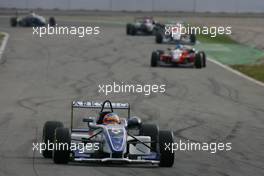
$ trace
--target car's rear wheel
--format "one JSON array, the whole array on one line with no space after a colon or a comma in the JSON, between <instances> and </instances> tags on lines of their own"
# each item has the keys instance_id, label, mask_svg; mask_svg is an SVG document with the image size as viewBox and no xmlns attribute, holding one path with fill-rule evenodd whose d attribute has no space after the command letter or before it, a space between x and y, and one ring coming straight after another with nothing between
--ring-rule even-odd
<instances>
[{"instance_id":1,"label":"car's rear wheel","mask_svg":"<svg viewBox=\"0 0 264 176\"><path fill-rule=\"evenodd\" d=\"M42 141L45 143L46 146L46 148L42 153L43 157L48 158L52 158L52 150L48 150L49 146L53 144L54 140L54 136L56 128L63 127L63 123L58 121L48 121L44 124L43 129Z\"/></svg>"},{"instance_id":2,"label":"car's rear wheel","mask_svg":"<svg viewBox=\"0 0 264 176\"><path fill-rule=\"evenodd\" d=\"M153 50L151 57L151 67L157 67L158 65L158 61L160 60L160 56L158 52L154 51Z\"/></svg>"},{"instance_id":3,"label":"car's rear wheel","mask_svg":"<svg viewBox=\"0 0 264 176\"><path fill-rule=\"evenodd\" d=\"M158 150L157 146L159 133L159 129L157 125L153 124L142 124L140 129L139 134L143 136L150 136L151 138L151 147L154 151L152 152L157 152Z\"/></svg>"},{"instance_id":4,"label":"car's rear wheel","mask_svg":"<svg viewBox=\"0 0 264 176\"><path fill-rule=\"evenodd\" d=\"M53 159L54 163L59 164L66 164L69 162L70 154L70 148L71 138L70 133L68 128L66 128L60 127L62 128L58 128L55 130L55 134L54 141L55 147L53 151Z\"/></svg>"},{"instance_id":5,"label":"car's rear wheel","mask_svg":"<svg viewBox=\"0 0 264 176\"><path fill-rule=\"evenodd\" d=\"M200 69L200 67L201 69L203 65L203 61L200 53L196 53L195 56L194 65L195 67Z\"/></svg>"},{"instance_id":6,"label":"car's rear wheel","mask_svg":"<svg viewBox=\"0 0 264 176\"><path fill-rule=\"evenodd\" d=\"M160 44L161 42L162 44L163 38L163 37L161 33L159 31L156 35L156 43Z\"/></svg>"},{"instance_id":7,"label":"car's rear wheel","mask_svg":"<svg viewBox=\"0 0 264 176\"><path fill-rule=\"evenodd\" d=\"M160 161L159 166L162 167L172 167L174 163L174 153L171 149L170 147L170 149L166 146L170 146L172 145L174 141L173 137L173 133L170 131L161 130L160 132L159 130L159 139L160 157Z\"/></svg>"},{"instance_id":8,"label":"car's rear wheel","mask_svg":"<svg viewBox=\"0 0 264 176\"><path fill-rule=\"evenodd\" d=\"M17 25L17 18L16 17L12 17L11 19L10 17L10 26L12 27L16 27Z\"/></svg>"}]
</instances>

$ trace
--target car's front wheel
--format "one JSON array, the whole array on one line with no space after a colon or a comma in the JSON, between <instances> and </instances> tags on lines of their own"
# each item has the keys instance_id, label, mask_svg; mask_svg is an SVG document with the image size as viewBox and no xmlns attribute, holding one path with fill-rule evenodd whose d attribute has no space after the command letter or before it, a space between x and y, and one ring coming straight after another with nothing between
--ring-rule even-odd
<instances>
[{"instance_id":1,"label":"car's front wheel","mask_svg":"<svg viewBox=\"0 0 264 176\"><path fill-rule=\"evenodd\" d=\"M157 33L156 34L156 43L160 44L161 42L162 44L163 38L163 37L161 33L159 32Z\"/></svg>"},{"instance_id":2,"label":"car's front wheel","mask_svg":"<svg viewBox=\"0 0 264 176\"><path fill-rule=\"evenodd\" d=\"M200 53L196 53L195 56L194 64L195 68L198 68L199 69L203 67L203 62L202 57Z\"/></svg>"},{"instance_id":3,"label":"car's front wheel","mask_svg":"<svg viewBox=\"0 0 264 176\"><path fill-rule=\"evenodd\" d=\"M56 21L54 17L50 17L49 20L49 25L51 26L55 26L56 25Z\"/></svg>"},{"instance_id":4,"label":"car's front wheel","mask_svg":"<svg viewBox=\"0 0 264 176\"><path fill-rule=\"evenodd\" d=\"M160 132L159 130L159 139L160 157L160 161L159 166L162 167L172 167L174 163L174 152L173 152L171 147L167 147L173 145L174 141L173 137L173 133L170 131L161 130Z\"/></svg>"},{"instance_id":5,"label":"car's front wheel","mask_svg":"<svg viewBox=\"0 0 264 176\"><path fill-rule=\"evenodd\" d=\"M58 121L48 121L44 124L43 129L42 141L45 143L46 148L45 149L42 153L43 157L48 158L52 158L52 150L49 150L51 144L52 146L54 141L54 136L56 128L63 127L63 123Z\"/></svg>"},{"instance_id":6,"label":"car's front wheel","mask_svg":"<svg viewBox=\"0 0 264 176\"><path fill-rule=\"evenodd\" d=\"M158 65L159 59L160 61L160 56L158 52L154 51L153 53L152 51L151 60L151 67L157 67Z\"/></svg>"},{"instance_id":7,"label":"car's front wheel","mask_svg":"<svg viewBox=\"0 0 264 176\"><path fill-rule=\"evenodd\" d=\"M59 164L66 164L69 162L70 154L71 138L70 133L68 128L66 128L60 127L62 128L57 128L55 131L54 143L54 147L55 147L53 151L53 159L54 163Z\"/></svg>"},{"instance_id":8,"label":"car's front wheel","mask_svg":"<svg viewBox=\"0 0 264 176\"><path fill-rule=\"evenodd\" d=\"M136 27L133 25L131 25L130 28L130 34L134 36L135 34L136 36L137 31Z\"/></svg>"},{"instance_id":9,"label":"car's front wheel","mask_svg":"<svg viewBox=\"0 0 264 176\"><path fill-rule=\"evenodd\" d=\"M201 55L202 61L202 67L206 67L206 61L207 63L206 56L205 52L201 51L198 53Z\"/></svg>"},{"instance_id":10,"label":"car's front wheel","mask_svg":"<svg viewBox=\"0 0 264 176\"><path fill-rule=\"evenodd\" d=\"M12 17L11 19L10 17L10 26L12 27L16 27L17 25L17 18L16 17Z\"/></svg>"}]
</instances>

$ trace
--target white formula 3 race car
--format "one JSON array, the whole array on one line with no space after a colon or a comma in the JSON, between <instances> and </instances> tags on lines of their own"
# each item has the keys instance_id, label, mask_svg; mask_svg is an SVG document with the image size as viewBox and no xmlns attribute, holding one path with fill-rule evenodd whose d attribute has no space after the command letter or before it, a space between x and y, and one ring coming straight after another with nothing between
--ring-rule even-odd
<instances>
[{"instance_id":1,"label":"white formula 3 race car","mask_svg":"<svg viewBox=\"0 0 264 176\"><path fill-rule=\"evenodd\" d=\"M161 167L172 167L174 162L174 153L170 150L166 149L169 144L173 143L173 133L170 131L164 130L159 130L158 125L141 123L140 117L130 117L130 105L127 103L112 103L107 100L102 103L87 101L76 101L72 102L71 125L70 129L64 127L62 123L57 121L50 121L46 122L43 128L43 141L47 146L52 145L56 146L51 150L46 149L42 153L45 158L53 158L54 163L61 164L66 164L69 162L90 162L113 163L132 163L145 164L143 163L155 164ZM77 128L73 127L75 109L89 110L94 109L101 109L99 113L98 117L82 117L82 124L87 127ZM128 114L128 118L119 118L114 111L118 109L121 110L127 110ZM63 144L64 148L58 148L59 144Z\"/></svg>"}]
</instances>

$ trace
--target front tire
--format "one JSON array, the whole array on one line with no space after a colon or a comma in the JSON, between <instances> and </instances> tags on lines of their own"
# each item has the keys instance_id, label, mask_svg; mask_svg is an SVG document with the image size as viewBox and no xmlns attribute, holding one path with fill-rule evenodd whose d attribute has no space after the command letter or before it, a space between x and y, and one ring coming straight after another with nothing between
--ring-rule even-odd
<instances>
[{"instance_id":1,"label":"front tire","mask_svg":"<svg viewBox=\"0 0 264 176\"><path fill-rule=\"evenodd\" d=\"M12 27L16 27L17 25L17 18L16 17L12 17L11 19L10 17L10 26Z\"/></svg>"},{"instance_id":2,"label":"front tire","mask_svg":"<svg viewBox=\"0 0 264 176\"><path fill-rule=\"evenodd\" d=\"M190 37L190 42L191 44L195 44L196 42L196 38L195 34L191 34Z\"/></svg>"},{"instance_id":3,"label":"front tire","mask_svg":"<svg viewBox=\"0 0 264 176\"><path fill-rule=\"evenodd\" d=\"M62 128L57 128L55 131L55 135L54 139L55 148L53 151L53 159L54 163L59 164L66 164L69 162L70 154L70 148L71 138L70 133L68 128L66 128L60 127ZM61 147L58 147L59 146Z\"/></svg>"},{"instance_id":4,"label":"front tire","mask_svg":"<svg viewBox=\"0 0 264 176\"><path fill-rule=\"evenodd\" d=\"M202 67L206 67L206 61L207 63L206 56L205 52L201 51L202 52L199 52L201 56L202 60Z\"/></svg>"},{"instance_id":5,"label":"front tire","mask_svg":"<svg viewBox=\"0 0 264 176\"><path fill-rule=\"evenodd\" d=\"M135 34L136 36L137 31L136 27L133 25L131 25L130 30L130 34L134 36Z\"/></svg>"},{"instance_id":6,"label":"front tire","mask_svg":"<svg viewBox=\"0 0 264 176\"><path fill-rule=\"evenodd\" d=\"M47 149L48 145L49 144L53 144L54 140L54 136L56 128L63 127L63 123L58 121L48 121L44 124L43 129L43 133L42 140L45 144L46 145L46 149L42 152L43 157L48 158L52 158L52 151Z\"/></svg>"},{"instance_id":7,"label":"front tire","mask_svg":"<svg viewBox=\"0 0 264 176\"><path fill-rule=\"evenodd\" d=\"M160 60L160 56L158 52L154 51L153 53L152 51L151 60L151 67L157 67L158 65L158 61Z\"/></svg>"},{"instance_id":8,"label":"front tire","mask_svg":"<svg viewBox=\"0 0 264 176\"><path fill-rule=\"evenodd\" d=\"M166 148L166 145L167 147L170 143L170 146L174 143L173 134L171 131L166 131L161 130L160 132L159 130L159 139L160 157L160 161L159 166L162 167L172 167L174 163L174 155L173 151Z\"/></svg>"},{"instance_id":9,"label":"front tire","mask_svg":"<svg viewBox=\"0 0 264 176\"><path fill-rule=\"evenodd\" d=\"M49 20L49 25L51 26L55 26L56 25L56 21L54 17L50 17Z\"/></svg>"},{"instance_id":10,"label":"front tire","mask_svg":"<svg viewBox=\"0 0 264 176\"><path fill-rule=\"evenodd\" d=\"M156 35L156 43L161 44L163 40L163 37L161 33L159 31Z\"/></svg>"},{"instance_id":11,"label":"front tire","mask_svg":"<svg viewBox=\"0 0 264 176\"><path fill-rule=\"evenodd\" d=\"M203 66L203 61L200 53L196 53L195 56L194 64L195 68L201 69Z\"/></svg>"},{"instance_id":12,"label":"front tire","mask_svg":"<svg viewBox=\"0 0 264 176\"><path fill-rule=\"evenodd\" d=\"M127 24L126 27L126 34L129 35L131 34L131 24Z\"/></svg>"}]
</instances>

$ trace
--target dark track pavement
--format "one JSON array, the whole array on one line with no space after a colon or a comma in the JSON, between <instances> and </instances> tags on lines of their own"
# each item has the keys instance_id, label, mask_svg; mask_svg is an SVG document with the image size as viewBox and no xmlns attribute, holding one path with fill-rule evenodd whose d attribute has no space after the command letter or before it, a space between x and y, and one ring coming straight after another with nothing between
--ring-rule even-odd
<instances>
[{"instance_id":1,"label":"dark track pavement","mask_svg":"<svg viewBox=\"0 0 264 176\"><path fill-rule=\"evenodd\" d=\"M153 49L169 47L167 45L155 45L153 37L129 37L125 35L125 28L119 27L101 26L102 31L101 35L83 38L56 36L40 38L32 35L32 28L8 28L8 18L0 18L0 31L6 31L11 35L0 66L0 175L6 176L27 175L57 175L70 176L75 175L106 176L133 175L156 176L160 175L167 176L264 176L264 88L235 75L212 63L208 63L208 67L202 70L173 68L150 68L150 54ZM177 141L184 140L207 142L232 142L232 150L228 152L218 152L214 155L207 152L197 152L177 151L175 159L175 164L173 168L160 168L151 166L107 165L84 164L56 165L50 160L42 158L40 154L36 152L33 158L32 142L36 140L41 141L43 123L48 120L60 120L69 126L70 114L70 102L75 99L90 100L108 100L132 103L132 114L142 117L145 121L157 122L161 128L173 129ZM135 84L159 83L167 85L165 94L154 94L150 96L145 96L141 94L112 94L108 97L98 93L98 84L109 83L114 81ZM79 22L73 22L76 26ZM78 24L83 26L89 24Z\"/></svg>"}]
</instances>

